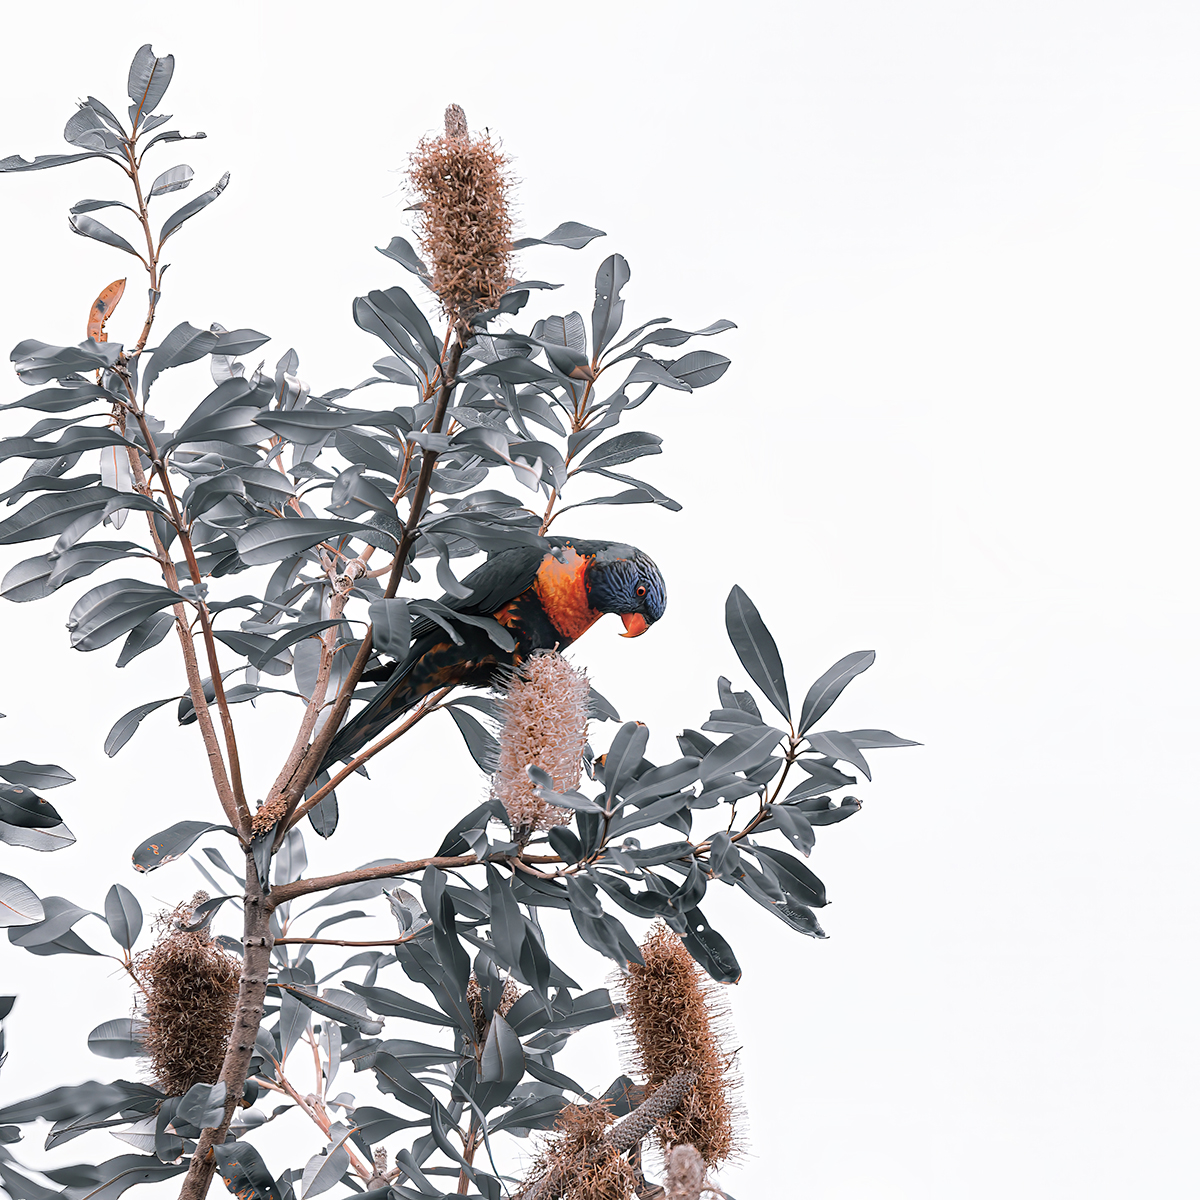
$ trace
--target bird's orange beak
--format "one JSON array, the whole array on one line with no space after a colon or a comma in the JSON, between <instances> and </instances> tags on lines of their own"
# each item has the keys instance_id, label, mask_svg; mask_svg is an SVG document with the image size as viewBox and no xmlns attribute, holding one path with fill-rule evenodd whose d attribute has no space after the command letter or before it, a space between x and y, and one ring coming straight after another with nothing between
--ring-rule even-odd
<instances>
[{"instance_id":1,"label":"bird's orange beak","mask_svg":"<svg viewBox=\"0 0 1200 1200\"><path fill-rule=\"evenodd\" d=\"M622 637L636 637L641 635L649 628L649 624L642 613L623 613L621 618L626 630Z\"/></svg>"}]
</instances>

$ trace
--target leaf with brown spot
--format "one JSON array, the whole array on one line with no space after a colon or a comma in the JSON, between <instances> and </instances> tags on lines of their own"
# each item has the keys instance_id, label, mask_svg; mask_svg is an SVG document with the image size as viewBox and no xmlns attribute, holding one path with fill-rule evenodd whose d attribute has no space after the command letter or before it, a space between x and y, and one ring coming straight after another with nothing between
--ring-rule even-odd
<instances>
[{"instance_id":1,"label":"leaf with brown spot","mask_svg":"<svg viewBox=\"0 0 1200 1200\"><path fill-rule=\"evenodd\" d=\"M122 278L111 283L101 291L92 305L87 326L87 337L99 343L107 341L105 326L107 320L120 302L125 289L126 279Z\"/></svg>"}]
</instances>

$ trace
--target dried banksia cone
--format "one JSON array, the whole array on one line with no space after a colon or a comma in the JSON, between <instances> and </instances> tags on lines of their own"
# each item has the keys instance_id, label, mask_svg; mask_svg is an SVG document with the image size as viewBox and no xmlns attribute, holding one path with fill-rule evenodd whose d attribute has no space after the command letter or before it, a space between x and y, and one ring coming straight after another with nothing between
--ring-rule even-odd
<instances>
[{"instance_id":1,"label":"dried banksia cone","mask_svg":"<svg viewBox=\"0 0 1200 1200\"><path fill-rule=\"evenodd\" d=\"M409 180L417 199L417 232L432 273L432 286L447 314L455 319L495 306L511 282L512 226L506 198L510 183L506 170L508 161L488 135L470 135L464 111L455 103L446 108L446 133L440 137L423 139L410 159Z\"/></svg>"},{"instance_id":2,"label":"dried banksia cone","mask_svg":"<svg viewBox=\"0 0 1200 1200\"><path fill-rule=\"evenodd\" d=\"M626 1028L624 1049L631 1072L641 1074L650 1092L681 1071L695 1072L696 1083L678 1107L658 1124L657 1137L664 1152L679 1144L691 1144L709 1167L728 1158L735 1150L734 1120L738 1110L733 1095L738 1085L732 1054L723 1048L728 1026L728 1012L716 985L703 976L677 935L661 925L652 930L641 948L645 965L629 964L629 976L623 980Z\"/></svg>"},{"instance_id":3,"label":"dried banksia cone","mask_svg":"<svg viewBox=\"0 0 1200 1200\"><path fill-rule=\"evenodd\" d=\"M515 671L499 704L502 723L498 738L500 749L492 786L493 794L501 800L512 822L514 833L544 829L569 821L571 810L555 807L535 794L535 786L525 767L537 766L552 778L555 791L562 793L577 788L581 778L583 749L586 742L590 693L586 674L555 652L533 654Z\"/></svg>"},{"instance_id":4,"label":"dried banksia cone","mask_svg":"<svg viewBox=\"0 0 1200 1200\"><path fill-rule=\"evenodd\" d=\"M638 1173L623 1150L605 1143L604 1135L614 1119L610 1110L605 1104L567 1105L556 1119L551 1135L528 1173L526 1183L517 1194L518 1200L625 1200L634 1195L639 1181Z\"/></svg>"},{"instance_id":5,"label":"dried banksia cone","mask_svg":"<svg viewBox=\"0 0 1200 1200\"><path fill-rule=\"evenodd\" d=\"M196 892L191 901L160 914L155 924L160 936L155 945L135 958L134 970L144 990L140 1014L145 1023L141 1038L149 1057L155 1081L170 1096L184 1095L196 1082L213 1083L219 1078L238 995L240 963L216 944L206 930L186 932L195 908L209 898L205 892Z\"/></svg>"}]
</instances>

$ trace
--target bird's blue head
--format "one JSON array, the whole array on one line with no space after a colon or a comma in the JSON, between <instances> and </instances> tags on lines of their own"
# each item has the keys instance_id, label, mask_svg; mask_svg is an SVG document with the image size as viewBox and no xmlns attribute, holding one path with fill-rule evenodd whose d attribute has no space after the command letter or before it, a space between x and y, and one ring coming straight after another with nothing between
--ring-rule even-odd
<instances>
[{"instance_id":1,"label":"bird's blue head","mask_svg":"<svg viewBox=\"0 0 1200 1200\"><path fill-rule=\"evenodd\" d=\"M620 614L626 629L625 637L637 637L662 616L666 605L666 590L663 578L655 563L641 551L629 545L611 544L595 554L586 574L586 584L590 606L599 612Z\"/></svg>"}]
</instances>

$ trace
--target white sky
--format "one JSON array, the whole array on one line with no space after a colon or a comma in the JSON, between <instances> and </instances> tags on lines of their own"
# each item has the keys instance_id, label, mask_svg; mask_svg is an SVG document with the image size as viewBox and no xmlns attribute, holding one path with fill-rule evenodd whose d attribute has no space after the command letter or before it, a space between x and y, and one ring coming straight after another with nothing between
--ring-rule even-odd
<instances>
[{"instance_id":1,"label":"white sky","mask_svg":"<svg viewBox=\"0 0 1200 1200\"><path fill-rule=\"evenodd\" d=\"M397 168L451 99L502 137L521 180L520 220L533 235L573 218L609 231L584 252L528 251L527 276L567 281L547 311L590 307L594 266L615 249L629 258L628 323L664 314L691 328L728 316L740 329L705 345L734 358L724 381L692 397L659 394L643 413L667 445L646 470L685 510L589 509L566 532L636 541L663 566L672 605L648 638L621 642L605 621L575 653L623 715L647 721L660 757L678 728L705 720L719 672L746 682L723 634L722 600L735 581L754 597L781 645L794 696L844 652L874 647L879 659L830 714L833 727L885 726L925 747L876 753L862 814L819 835L811 863L831 891L822 944L798 937L742 896L713 886L705 911L734 942L746 974L730 997L746 1082L748 1157L723 1177L739 1198L802 1194L812 1200L932 1200L1193 1195L1195 1103L1195 579L1192 530L1200 212L1200 11L1188 3L515 4L478 10L412 4L90 5L61 3L6 13L2 153L56 153L76 96L121 103L128 60L143 41L178 60L165 110L209 140L156 150L161 168L188 161L201 188L231 170L229 190L174 240L159 324L250 326L271 334L269 364L293 344L316 391L359 381L382 350L350 321L351 296L408 279L372 248L407 230ZM56 856L0 851L0 869L96 909L114 875L155 908L192 892L198 877L183 863L141 879L124 865L138 840L182 817L214 813L194 727L178 731L164 708L112 762L99 749L112 719L139 702L179 691L171 645L114 674L115 648L84 656L68 650L64 615L91 579L36 605L6 607L0 757L63 762L80 782L51 795L80 841ZM68 233L66 207L123 180L101 163L0 180L4 228L0 326L6 340L78 341L95 292L129 268L119 253ZM34 958L1 943L3 991L18 991L0 1103L73 1080L136 1070L86 1053L87 1030L128 1010L128 991L100 959ZM452 731L431 724L380 762L375 784L342 792L343 829L311 858L329 868L428 849L483 788ZM617 1071L610 1033L596 1030L562 1064L601 1089ZM285 709L236 712L255 746L286 734ZM318 1149L307 1131L262 1142L276 1171ZM200 367L158 385L162 405L200 398ZM122 1152L97 1134L54 1155L58 1163ZM604 980L605 962L586 951L561 957L589 987ZM130 292L109 336L135 340L140 282ZM87 919L79 932L103 948L104 930ZM11 547L4 567L39 548Z\"/></svg>"}]
</instances>

